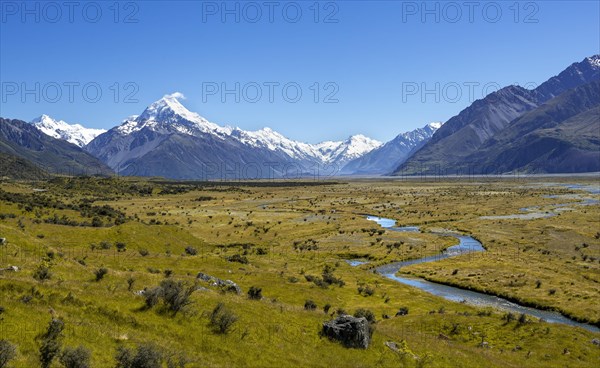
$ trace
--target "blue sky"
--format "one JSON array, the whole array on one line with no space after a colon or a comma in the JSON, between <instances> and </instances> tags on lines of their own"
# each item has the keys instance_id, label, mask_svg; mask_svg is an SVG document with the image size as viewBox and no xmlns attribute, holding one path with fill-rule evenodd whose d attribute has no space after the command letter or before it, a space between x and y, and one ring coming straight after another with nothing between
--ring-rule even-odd
<instances>
[{"instance_id":1,"label":"blue sky","mask_svg":"<svg viewBox=\"0 0 600 368\"><path fill-rule=\"evenodd\" d=\"M477 99L501 86L516 83L527 86L537 85L573 63L600 52L600 10L598 1L565 1L485 2L328 1L267 2L154 1L134 2L81 2L73 8L65 2L57 1L58 7L41 2L2 1L0 11L0 80L2 84L0 116L30 120L44 113L69 122L96 128L110 128L129 115L141 113L147 105L165 95L178 91L186 96L183 104L214 122L255 130L267 125L293 139L315 142L361 133L383 141L432 121L445 121ZM232 91L222 95L223 88Z\"/></svg>"}]
</instances>

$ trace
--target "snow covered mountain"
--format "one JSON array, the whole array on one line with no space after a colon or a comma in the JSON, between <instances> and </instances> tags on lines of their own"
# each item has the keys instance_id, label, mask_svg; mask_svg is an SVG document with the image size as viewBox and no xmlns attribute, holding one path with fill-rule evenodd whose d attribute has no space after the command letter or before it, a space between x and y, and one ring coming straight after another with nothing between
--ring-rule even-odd
<instances>
[{"instance_id":1,"label":"snow covered mountain","mask_svg":"<svg viewBox=\"0 0 600 368\"><path fill-rule=\"evenodd\" d=\"M236 137L241 141L252 146L265 148L275 151L281 152L294 159L312 161L324 164L334 164L341 168L345 163L366 153L380 146L381 142L369 138L362 135L354 135L343 141L328 141L316 144L310 144L292 140L269 128L264 128L257 131L244 131L236 127L232 132L232 136Z\"/></svg>"},{"instance_id":2,"label":"snow covered mountain","mask_svg":"<svg viewBox=\"0 0 600 368\"><path fill-rule=\"evenodd\" d=\"M345 141L310 144L292 140L269 128L264 128L257 131L246 131L239 128L225 127L210 122L201 116L185 108L179 100L183 95L177 94L167 95L147 107L141 115L128 118L120 125L99 136L87 145L85 149L119 172L130 175L157 175L176 178L188 178L259 177L263 178L285 176L292 165L295 175L311 175L317 165L326 165L340 168L348 162L380 146L381 143L361 135L352 136ZM252 174L244 173L252 165Z\"/></svg>"},{"instance_id":3,"label":"snow covered mountain","mask_svg":"<svg viewBox=\"0 0 600 368\"><path fill-rule=\"evenodd\" d=\"M30 122L32 124L43 133L57 139L61 139L78 146L83 147L99 135L107 131L106 130L100 129L94 129L86 128L78 124L69 124L61 120L56 120L44 114Z\"/></svg>"},{"instance_id":4,"label":"snow covered mountain","mask_svg":"<svg viewBox=\"0 0 600 368\"><path fill-rule=\"evenodd\" d=\"M433 122L423 127L399 135L389 142L366 153L351 161L341 169L341 174L346 175L383 175L389 173L408 158L413 153L424 145L443 124L439 122Z\"/></svg>"}]
</instances>

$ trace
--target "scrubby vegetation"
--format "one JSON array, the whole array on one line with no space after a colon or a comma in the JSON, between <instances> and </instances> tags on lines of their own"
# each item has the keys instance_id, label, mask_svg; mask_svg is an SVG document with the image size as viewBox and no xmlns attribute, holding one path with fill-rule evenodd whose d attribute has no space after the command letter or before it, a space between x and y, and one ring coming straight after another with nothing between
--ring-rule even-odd
<instances>
[{"instance_id":1,"label":"scrubby vegetation","mask_svg":"<svg viewBox=\"0 0 600 368\"><path fill-rule=\"evenodd\" d=\"M496 294L543 308L555 309L580 320L598 323L600 314L597 308L600 259L600 238L597 227L600 210L598 204L579 206L578 192L550 183L539 183L539 179L496 181L425 182L370 180L349 182L233 183L176 182L127 178L58 178L43 182L0 182L0 238L6 238L0 249L0 367L165 367L296 366L467 367L592 366L600 359L599 334L565 325L548 323L533 317L449 301L372 273L375 266L433 255L456 243L456 238L430 234L445 229L471 234L483 243L488 251L404 268L403 272L436 281ZM322 323L345 313L368 319L373 339L368 349L350 349L318 336ZM481 219L485 216L519 213L519 208L539 206L540 211L553 211L553 203L573 203L554 217L531 220ZM365 213L397 219L397 226L419 225L421 233L385 230L364 218ZM355 267L344 262L351 259L368 261ZM212 277L198 278L199 272ZM583 195L598 200L596 194Z\"/></svg>"}]
</instances>

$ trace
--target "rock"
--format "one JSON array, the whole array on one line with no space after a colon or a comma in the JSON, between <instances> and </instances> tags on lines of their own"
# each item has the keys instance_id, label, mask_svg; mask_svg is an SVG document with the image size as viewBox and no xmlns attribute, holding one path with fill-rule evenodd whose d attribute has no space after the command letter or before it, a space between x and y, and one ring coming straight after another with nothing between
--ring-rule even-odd
<instances>
[{"instance_id":1,"label":"rock","mask_svg":"<svg viewBox=\"0 0 600 368\"><path fill-rule=\"evenodd\" d=\"M396 343L391 341L387 341L389 342L385 342L384 344L393 351L395 352L399 352L399 349Z\"/></svg>"},{"instance_id":2,"label":"rock","mask_svg":"<svg viewBox=\"0 0 600 368\"><path fill-rule=\"evenodd\" d=\"M351 348L360 348L365 349L369 346L370 340L370 333L369 322L363 317L358 318L348 315L341 315L335 319L323 323L323 327L322 334L330 339L339 341L345 346Z\"/></svg>"},{"instance_id":3,"label":"rock","mask_svg":"<svg viewBox=\"0 0 600 368\"><path fill-rule=\"evenodd\" d=\"M208 282L213 286L220 287L223 291L230 292L234 292L241 295L242 291L241 288L237 284L230 280L223 280L213 276L205 274L201 272L197 274L197 278L203 281Z\"/></svg>"},{"instance_id":4,"label":"rock","mask_svg":"<svg viewBox=\"0 0 600 368\"><path fill-rule=\"evenodd\" d=\"M596 338L595 338L591 340L592 344L597 345L595 346L600 346L600 339Z\"/></svg>"},{"instance_id":5,"label":"rock","mask_svg":"<svg viewBox=\"0 0 600 368\"><path fill-rule=\"evenodd\" d=\"M237 284L230 280L225 280L222 286L222 288L226 291L230 292L234 292L238 294L238 295L243 293L241 289Z\"/></svg>"},{"instance_id":6,"label":"rock","mask_svg":"<svg viewBox=\"0 0 600 368\"><path fill-rule=\"evenodd\" d=\"M387 314L383 314L382 317L384 319L390 319L390 316Z\"/></svg>"},{"instance_id":7,"label":"rock","mask_svg":"<svg viewBox=\"0 0 600 368\"><path fill-rule=\"evenodd\" d=\"M1 271L18 272L19 271L19 267L15 266L10 266L6 268L0 268L0 272Z\"/></svg>"},{"instance_id":8,"label":"rock","mask_svg":"<svg viewBox=\"0 0 600 368\"><path fill-rule=\"evenodd\" d=\"M442 333L440 333L439 332L438 339L445 340L450 340L450 338L446 335Z\"/></svg>"},{"instance_id":9,"label":"rock","mask_svg":"<svg viewBox=\"0 0 600 368\"><path fill-rule=\"evenodd\" d=\"M215 278L211 276L200 272L199 274L198 272L197 278L203 281L208 282L215 280L213 279Z\"/></svg>"},{"instance_id":10,"label":"rock","mask_svg":"<svg viewBox=\"0 0 600 368\"><path fill-rule=\"evenodd\" d=\"M6 242L6 238L0 238L0 245L5 245L7 241Z\"/></svg>"}]
</instances>

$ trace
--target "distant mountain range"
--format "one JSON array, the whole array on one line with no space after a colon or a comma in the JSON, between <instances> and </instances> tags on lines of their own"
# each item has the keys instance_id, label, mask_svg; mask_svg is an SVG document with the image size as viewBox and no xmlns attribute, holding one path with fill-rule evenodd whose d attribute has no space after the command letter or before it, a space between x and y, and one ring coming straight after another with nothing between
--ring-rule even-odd
<instances>
[{"instance_id":1,"label":"distant mountain range","mask_svg":"<svg viewBox=\"0 0 600 368\"><path fill-rule=\"evenodd\" d=\"M166 96L151 104L139 115L133 115L108 131L86 128L78 124L72 125L43 115L30 123L0 118L0 152L4 163L0 175L29 179L32 174L14 173L19 170L29 171L37 166L39 176L62 172L156 176L179 179L225 179L292 178L339 175L413 175L496 174L513 172L558 173L600 171L600 55L595 55L571 66L531 91L518 86L508 86L476 101L445 123L431 123L413 131L400 134L385 144L361 135L354 135L343 141L329 141L313 144L292 140L269 128L253 131L218 125L187 109L180 102L177 94Z\"/></svg>"},{"instance_id":2,"label":"distant mountain range","mask_svg":"<svg viewBox=\"0 0 600 368\"><path fill-rule=\"evenodd\" d=\"M199 115L188 110L174 96L166 96L147 107L142 114L132 119L127 119L120 125L97 137L86 146L86 150L106 163L116 171L125 175L162 176L181 179L202 178L206 179L225 178L237 179L283 177L312 175L315 171L327 166L333 171L350 161L380 146L380 142L361 135L353 136L344 141L322 143L314 145L291 140L268 128L257 131L245 131L238 128L224 127L210 122Z\"/></svg>"},{"instance_id":3,"label":"distant mountain range","mask_svg":"<svg viewBox=\"0 0 600 368\"><path fill-rule=\"evenodd\" d=\"M411 156L412 153L422 147L442 125L442 123L437 122L428 124L422 128L419 128L410 132L400 134L392 140L351 161L342 168L340 173L343 175L379 175L389 173Z\"/></svg>"},{"instance_id":4,"label":"distant mountain range","mask_svg":"<svg viewBox=\"0 0 600 368\"><path fill-rule=\"evenodd\" d=\"M553 143L546 141L550 146L540 151L527 149L531 142L514 135L521 131L523 125L533 124L532 120L518 120L526 114L530 119L537 114L551 114L547 118L559 125L563 122L560 112L564 110L570 110L572 114L586 112L590 105L579 105L579 110L569 104L578 98L586 98L585 93L580 89L569 99L557 99L564 93L569 92L577 87L600 80L600 55L595 55L573 64L558 75L545 82L535 89L530 90L517 86L509 86L478 100L445 123L422 148L417 151L394 171L395 175L413 175L417 174L436 175L491 173L498 174L517 170L542 173L553 172L575 172L588 171L592 166L569 166L564 162L558 166L555 155L560 155L559 151L554 152L552 161L544 159L542 153L548 155ZM580 138L572 133L568 141L578 147L583 156L595 155L600 147L592 143L600 134L600 121L592 118L589 122L593 137L591 141L586 138L587 145L576 141ZM534 166L523 162L520 156L526 152L530 155L538 153L539 157L528 157L537 162ZM505 137L519 138L519 141L510 141ZM549 110L545 104L551 104L555 107ZM504 151L500 146L508 148L509 144L511 149ZM492 156L503 151L503 156ZM506 161L514 164L507 165Z\"/></svg>"},{"instance_id":5,"label":"distant mountain range","mask_svg":"<svg viewBox=\"0 0 600 368\"><path fill-rule=\"evenodd\" d=\"M47 172L68 175L107 175L113 173L110 168L93 156L77 146L61 139L54 138L44 133L34 125L18 120L12 120L0 118L0 153L4 153L5 159L13 161L19 165L7 165L5 169L25 168L30 169L36 166L38 173ZM22 173L5 171L4 176L19 177Z\"/></svg>"}]
</instances>

